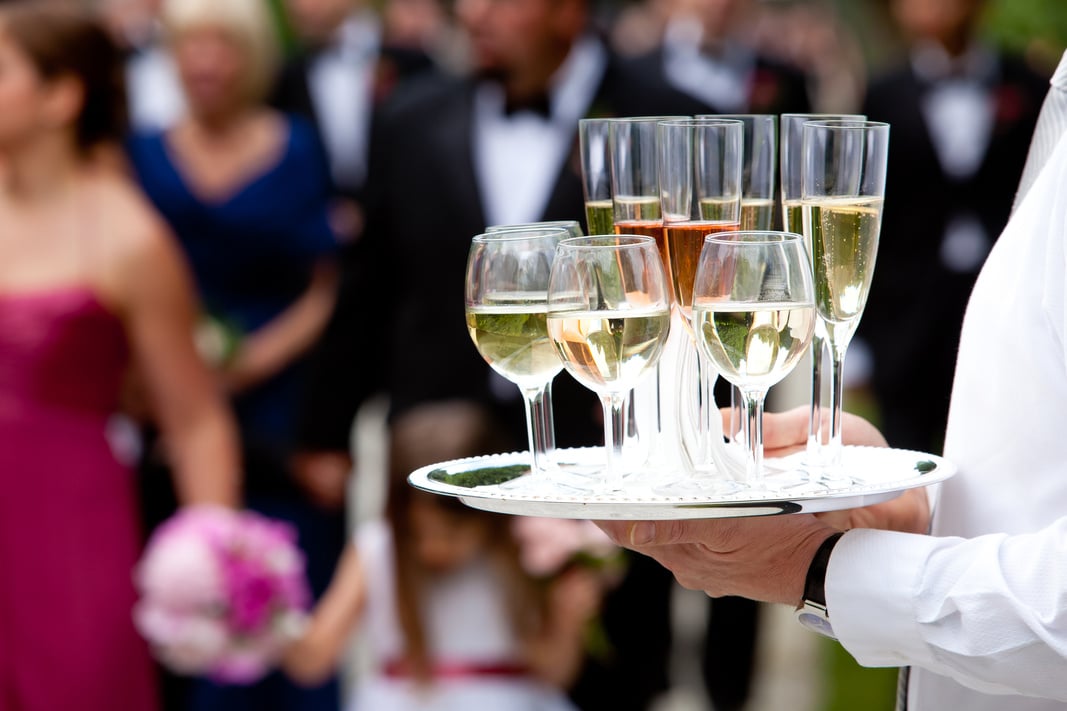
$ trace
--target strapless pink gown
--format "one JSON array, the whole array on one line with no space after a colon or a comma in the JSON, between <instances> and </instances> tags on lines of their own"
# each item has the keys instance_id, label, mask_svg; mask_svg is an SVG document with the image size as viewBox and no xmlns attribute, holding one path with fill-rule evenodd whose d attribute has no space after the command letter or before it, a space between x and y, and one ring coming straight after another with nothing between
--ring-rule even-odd
<instances>
[{"instance_id":1,"label":"strapless pink gown","mask_svg":"<svg viewBox=\"0 0 1067 711\"><path fill-rule=\"evenodd\" d=\"M105 435L106 423L116 408L122 377L129 358L123 324L85 287L24 294L0 295L0 711L151 711L157 708L154 674L147 649L132 625L131 609L136 597L130 575L141 548L133 473L115 459Z\"/></svg>"}]
</instances>

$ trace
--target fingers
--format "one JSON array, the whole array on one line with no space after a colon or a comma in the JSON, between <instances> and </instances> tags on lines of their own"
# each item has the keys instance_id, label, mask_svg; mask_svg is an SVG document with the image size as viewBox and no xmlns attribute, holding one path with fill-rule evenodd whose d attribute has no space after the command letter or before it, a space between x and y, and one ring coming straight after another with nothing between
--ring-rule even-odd
<instances>
[{"instance_id":1,"label":"fingers","mask_svg":"<svg viewBox=\"0 0 1067 711\"><path fill-rule=\"evenodd\" d=\"M806 444L809 431L809 409L805 406L801 406L782 413L765 413L763 423L764 444L766 449L776 449L792 447Z\"/></svg>"},{"instance_id":2,"label":"fingers","mask_svg":"<svg viewBox=\"0 0 1067 711\"><path fill-rule=\"evenodd\" d=\"M692 543L700 543L716 549L730 534L737 525L732 519L705 519L688 521L676 520L648 521L600 521L595 523L618 545L642 552L654 548Z\"/></svg>"}]
</instances>

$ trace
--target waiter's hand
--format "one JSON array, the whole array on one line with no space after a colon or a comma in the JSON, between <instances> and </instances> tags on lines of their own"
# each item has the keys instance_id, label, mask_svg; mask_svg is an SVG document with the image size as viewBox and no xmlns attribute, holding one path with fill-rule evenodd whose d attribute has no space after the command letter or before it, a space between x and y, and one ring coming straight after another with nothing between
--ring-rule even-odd
<instances>
[{"instance_id":1,"label":"waiter's hand","mask_svg":"<svg viewBox=\"0 0 1067 711\"><path fill-rule=\"evenodd\" d=\"M836 530L830 524L810 515L784 515L762 518L713 519L690 521L597 522L599 526L618 544L649 556L673 572L680 584L687 588L701 590L713 597L736 595L756 600L798 606L801 601L806 574L811 561L820 544Z\"/></svg>"}]
</instances>

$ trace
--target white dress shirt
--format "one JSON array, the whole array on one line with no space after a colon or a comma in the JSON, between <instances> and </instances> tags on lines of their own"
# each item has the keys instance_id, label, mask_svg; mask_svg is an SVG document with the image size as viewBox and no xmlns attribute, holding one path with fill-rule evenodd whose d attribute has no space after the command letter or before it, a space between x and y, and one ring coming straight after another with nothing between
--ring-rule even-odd
<instances>
[{"instance_id":1,"label":"white dress shirt","mask_svg":"<svg viewBox=\"0 0 1067 711\"><path fill-rule=\"evenodd\" d=\"M550 117L543 117L527 111L518 111L509 117L504 114L505 97L499 85L486 82L478 87L475 97L472 145L475 171L485 216L488 225L533 222L541 219L558 177L574 146L578 120L584 116L591 105L607 65L607 53L602 44L593 38L584 38L576 43L552 79L549 89Z\"/></svg>"},{"instance_id":2,"label":"white dress shirt","mask_svg":"<svg viewBox=\"0 0 1067 711\"><path fill-rule=\"evenodd\" d=\"M826 584L829 615L843 645L860 663L870 666L913 666L908 695L909 711L1048 711L1067 708L1067 354L1065 292L1067 274L1067 137L1063 139L995 245L978 278L964 322L945 447L946 456L961 467L958 475L943 485L931 536L856 530L845 534L830 559Z\"/></svg>"},{"instance_id":3,"label":"white dress shirt","mask_svg":"<svg viewBox=\"0 0 1067 711\"><path fill-rule=\"evenodd\" d=\"M372 12L349 17L339 29L335 42L316 56L309 69L309 90L329 159L332 174L336 184L349 188L360 187L365 177L375 78L380 40L380 24Z\"/></svg>"},{"instance_id":4,"label":"white dress shirt","mask_svg":"<svg viewBox=\"0 0 1067 711\"><path fill-rule=\"evenodd\" d=\"M150 131L163 131L173 126L186 112L186 101L173 58L169 50L160 44L154 44L143 48L132 55L126 64L125 71L131 126L137 130Z\"/></svg>"},{"instance_id":5,"label":"white dress shirt","mask_svg":"<svg viewBox=\"0 0 1067 711\"><path fill-rule=\"evenodd\" d=\"M736 43L724 43L720 49L719 56L713 57L703 51L703 24L698 18L683 15L669 22L664 34L664 72L667 82L675 88L724 113L743 113L748 110L749 90L756 64L756 57L752 51Z\"/></svg>"}]
</instances>

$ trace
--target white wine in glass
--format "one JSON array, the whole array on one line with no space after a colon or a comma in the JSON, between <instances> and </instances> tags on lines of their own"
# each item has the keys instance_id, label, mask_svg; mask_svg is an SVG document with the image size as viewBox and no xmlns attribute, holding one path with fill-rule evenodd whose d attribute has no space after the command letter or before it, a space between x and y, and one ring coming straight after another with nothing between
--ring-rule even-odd
<instances>
[{"instance_id":1,"label":"white wine in glass","mask_svg":"<svg viewBox=\"0 0 1067 711\"><path fill-rule=\"evenodd\" d=\"M811 269L802 237L784 232L755 231L711 235L706 239L694 290L694 328L698 345L722 377L740 389L744 402L743 432L749 450L746 483L755 490L763 486L763 447L762 426L763 404L768 390L791 371L810 344L814 333L815 313Z\"/></svg>"},{"instance_id":2,"label":"white wine in glass","mask_svg":"<svg viewBox=\"0 0 1067 711\"><path fill-rule=\"evenodd\" d=\"M780 118L780 192L783 215L783 229L791 233L805 235L810 259L812 246L805 233L803 224L802 187L804 155L803 150L803 128L805 123L817 120L848 120L863 121L867 117L863 115L829 114L782 114ZM821 463L822 381L822 364L826 341L821 321L817 324L811 352L811 393L809 413L809 431L807 445L807 455L809 462L816 465Z\"/></svg>"},{"instance_id":3,"label":"white wine in glass","mask_svg":"<svg viewBox=\"0 0 1067 711\"><path fill-rule=\"evenodd\" d=\"M604 411L606 464L599 488L607 492L617 488L624 469L623 452L627 421L625 406L628 392L647 374L653 372L668 338L670 323L670 302L662 263L654 240L650 237L623 235L602 235L564 240L559 245L549 285L548 332L568 372L580 383L600 396Z\"/></svg>"},{"instance_id":4,"label":"white wine in glass","mask_svg":"<svg viewBox=\"0 0 1067 711\"><path fill-rule=\"evenodd\" d=\"M466 283L466 320L469 334L480 354L495 371L519 387L526 402L527 428L533 473L545 474L555 469L553 458L555 444L550 383L563 366L547 333L548 285L557 244L569 235L563 227L532 227L500 228L473 238L467 266Z\"/></svg>"},{"instance_id":5,"label":"white wine in glass","mask_svg":"<svg viewBox=\"0 0 1067 711\"><path fill-rule=\"evenodd\" d=\"M842 447L841 434L844 358L865 306L873 276L882 214L888 153L889 124L851 120L808 121L803 128L802 196L804 233L811 250L815 287L815 301L831 357L830 443L820 454L821 476L825 484L849 484L852 478L836 473L841 461Z\"/></svg>"}]
</instances>

